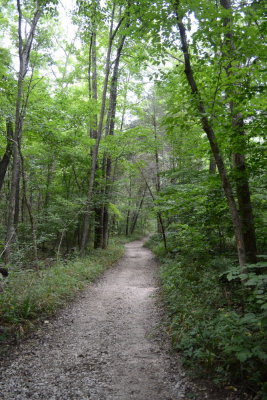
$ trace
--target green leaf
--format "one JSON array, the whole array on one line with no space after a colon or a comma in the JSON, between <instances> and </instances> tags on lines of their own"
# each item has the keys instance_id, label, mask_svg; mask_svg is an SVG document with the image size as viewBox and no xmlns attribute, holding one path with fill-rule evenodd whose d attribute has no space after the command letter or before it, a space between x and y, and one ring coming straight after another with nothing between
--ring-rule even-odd
<instances>
[{"instance_id":1,"label":"green leaf","mask_svg":"<svg viewBox=\"0 0 267 400\"><path fill-rule=\"evenodd\" d=\"M236 353L237 357L240 362L244 362L252 356L252 353L248 350L243 350L241 351Z\"/></svg>"}]
</instances>

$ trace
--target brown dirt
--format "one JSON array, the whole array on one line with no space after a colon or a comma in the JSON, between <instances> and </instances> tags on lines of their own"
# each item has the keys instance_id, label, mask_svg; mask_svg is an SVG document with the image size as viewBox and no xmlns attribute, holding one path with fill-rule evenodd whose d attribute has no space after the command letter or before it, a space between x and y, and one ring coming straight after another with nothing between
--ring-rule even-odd
<instances>
[{"instance_id":1,"label":"brown dirt","mask_svg":"<svg viewBox=\"0 0 267 400\"><path fill-rule=\"evenodd\" d=\"M40 329L29 339L12 348L12 354L5 355L0 367L0 400L18 399L74 400L179 400L183 399L218 400L217 395L211 393L204 387L195 386L181 369L177 356L171 353L167 336L162 321L162 308L158 291L157 264L151 252L143 247L143 241L136 241L126 245L126 254L116 266L106 272L103 277L86 289L77 301L70 305L52 321L46 321Z\"/></svg>"}]
</instances>

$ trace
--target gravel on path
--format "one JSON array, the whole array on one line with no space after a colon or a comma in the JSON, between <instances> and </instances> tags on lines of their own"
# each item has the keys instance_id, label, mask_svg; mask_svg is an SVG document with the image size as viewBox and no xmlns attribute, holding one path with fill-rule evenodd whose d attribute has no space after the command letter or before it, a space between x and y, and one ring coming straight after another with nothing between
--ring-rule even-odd
<instances>
[{"instance_id":1,"label":"gravel on path","mask_svg":"<svg viewBox=\"0 0 267 400\"><path fill-rule=\"evenodd\" d=\"M142 241L135 241L126 245L125 255L118 263L93 284L89 285L77 300L60 312L56 318L46 323L31 337L12 348L12 354L3 357L0 368L0 400L44 399L42 400L179 400L191 398L217 400L204 392L196 397L192 395L194 387L180 367L176 356L171 353L168 340L162 326L162 309L160 305L157 273L158 267L153 255L148 249L144 248Z\"/></svg>"}]
</instances>

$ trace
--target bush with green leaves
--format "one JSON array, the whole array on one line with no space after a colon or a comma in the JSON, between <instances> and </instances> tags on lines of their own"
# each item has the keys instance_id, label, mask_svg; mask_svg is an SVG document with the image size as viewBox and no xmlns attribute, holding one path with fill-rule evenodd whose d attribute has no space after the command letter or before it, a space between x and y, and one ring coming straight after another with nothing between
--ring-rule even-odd
<instances>
[{"instance_id":1,"label":"bush with green leaves","mask_svg":"<svg viewBox=\"0 0 267 400\"><path fill-rule=\"evenodd\" d=\"M162 262L161 271L161 277L164 295L168 307L173 345L180 352L185 365L194 369L198 375L209 376L217 383L223 385L230 384L243 385L257 392L261 397L266 389L264 385L265 379L267 356L267 278L266 271L267 263L262 262L252 265L247 265L245 271L237 266L234 259L230 259L219 255L213 258L195 258L195 251L191 251L188 247L176 254L168 253L163 254L158 243L159 238L156 234L148 243L149 247L154 248Z\"/></svg>"}]
</instances>

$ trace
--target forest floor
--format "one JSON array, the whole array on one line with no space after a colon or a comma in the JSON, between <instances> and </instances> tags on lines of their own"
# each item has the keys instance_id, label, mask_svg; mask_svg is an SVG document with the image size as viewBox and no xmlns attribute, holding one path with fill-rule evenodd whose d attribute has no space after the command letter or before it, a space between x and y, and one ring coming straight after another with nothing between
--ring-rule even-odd
<instances>
[{"instance_id":1,"label":"forest floor","mask_svg":"<svg viewBox=\"0 0 267 400\"><path fill-rule=\"evenodd\" d=\"M15 346L10 346L9 351L2 355L0 370L0 400L9 400L40 399L47 400L131 400L190 400L218 400L232 397L213 392L211 385L191 380L182 368L177 355L171 352L170 341L164 327L164 312L158 286L158 265L152 253L144 247L142 241L127 243L125 255L113 268L105 272L103 276L84 290L77 300L70 304L54 318L43 323L35 333Z\"/></svg>"}]
</instances>

